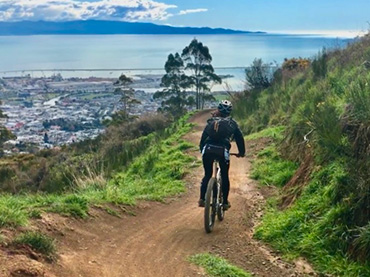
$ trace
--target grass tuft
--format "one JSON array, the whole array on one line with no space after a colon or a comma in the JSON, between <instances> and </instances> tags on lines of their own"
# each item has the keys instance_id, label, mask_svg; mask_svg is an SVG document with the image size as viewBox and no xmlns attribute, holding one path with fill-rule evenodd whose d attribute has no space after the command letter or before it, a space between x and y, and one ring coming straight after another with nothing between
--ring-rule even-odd
<instances>
[{"instance_id":1,"label":"grass tuft","mask_svg":"<svg viewBox=\"0 0 370 277\"><path fill-rule=\"evenodd\" d=\"M263 138L272 138L278 141L279 141L283 139L283 134L285 130L285 126L278 126L274 127L271 127L264 129L259 132L253 133L244 137L247 140L253 140Z\"/></svg>"},{"instance_id":2,"label":"grass tuft","mask_svg":"<svg viewBox=\"0 0 370 277\"><path fill-rule=\"evenodd\" d=\"M203 267L210 276L219 277L251 277L252 275L237 267L229 263L224 259L220 257L206 253L194 255L189 258L190 262L191 262L199 266Z\"/></svg>"},{"instance_id":3,"label":"grass tuft","mask_svg":"<svg viewBox=\"0 0 370 277\"><path fill-rule=\"evenodd\" d=\"M30 246L32 249L44 255L49 258L53 258L55 256L56 252L55 240L41 233L32 231L28 231L18 236L13 242L13 244L17 245L21 244Z\"/></svg>"},{"instance_id":4,"label":"grass tuft","mask_svg":"<svg viewBox=\"0 0 370 277\"><path fill-rule=\"evenodd\" d=\"M88 201L85 197L75 194L71 194L73 195L68 195L61 199L61 200L62 201L54 203L49 209L46 210L53 212L68 216L79 217L84 218L87 216L88 208Z\"/></svg>"}]
</instances>

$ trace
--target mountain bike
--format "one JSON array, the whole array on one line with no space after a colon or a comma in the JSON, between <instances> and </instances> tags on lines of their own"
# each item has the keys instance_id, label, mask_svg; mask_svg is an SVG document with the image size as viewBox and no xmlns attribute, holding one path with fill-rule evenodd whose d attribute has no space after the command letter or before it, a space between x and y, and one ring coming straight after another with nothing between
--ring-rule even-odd
<instances>
[{"instance_id":1,"label":"mountain bike","mask_svg":"<svg viewBox=\"0 0 370 277\"><path fill-rule=\"evenodd\" d=\"M204 219L204 226L207 233L212 232L215 222L216 214L219 221L223 220L225 215L225 211L223 205L222 183L221 172L219 165L219 162L216 158L213 163L213 176L208 182L206 194L205 198ZM238 156L238 154L234 153L230 153L230 156Z\"/></svg>"}]
</instances>

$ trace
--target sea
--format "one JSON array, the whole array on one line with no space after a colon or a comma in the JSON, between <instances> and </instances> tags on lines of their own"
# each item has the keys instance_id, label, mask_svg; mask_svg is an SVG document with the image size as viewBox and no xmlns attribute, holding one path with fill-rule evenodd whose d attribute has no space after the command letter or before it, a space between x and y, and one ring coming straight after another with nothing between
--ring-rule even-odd
<instances>
[{"instance_id":1,"label":"sea","mask_svg":"<svg viewBox=\"0 0 370 277\"><path fill-rule=\"evenodd\" d=\"M245 85L245 68L251 65L254 59L259 58L272 67L282 64L285 58L301 57L312 58L324 49L343 48L354 39L321 36L317 35L294 35L245 33L247 34L203 35L48 35L26 36L0 36L0 77L30 75L35 77L48 76L59 73L65 78L74 77L105 77L118 78L121 73L133 76L142 74L149 75L160 75L164 73L164 65L170 53L180 53L195 38L208 47L213 59L212 64L217 74L229 76L222 85L213 87L212 90L242 90Z\"/></svg>"}]
</instances>

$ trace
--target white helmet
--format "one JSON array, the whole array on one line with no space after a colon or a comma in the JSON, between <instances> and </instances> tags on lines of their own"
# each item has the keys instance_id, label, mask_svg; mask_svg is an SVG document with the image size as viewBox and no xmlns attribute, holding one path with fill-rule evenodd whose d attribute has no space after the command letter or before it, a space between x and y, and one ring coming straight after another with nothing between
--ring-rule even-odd
<instances>
[{"instance_id":1,"label":"white helmet","mask_svg":"<svg viewBox=\"0 0 370 277\"><path fill-rule=\"evenodd\" d=\"M218 108L218 109L221 114L228 115L231 113L232 109L232 105L230 101L226 100L223 100L219 103Z\"/></svg>"}]
</instances>

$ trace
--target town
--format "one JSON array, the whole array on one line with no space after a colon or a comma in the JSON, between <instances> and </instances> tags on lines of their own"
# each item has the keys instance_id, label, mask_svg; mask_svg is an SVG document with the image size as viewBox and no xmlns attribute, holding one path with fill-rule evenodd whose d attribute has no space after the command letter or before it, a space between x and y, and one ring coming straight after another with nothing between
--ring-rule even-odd
<instances>
[{"instance_id":1,"label":"town","mask_svg":"<svg viewBox=\"0 0 370 277\"><path fill-rule=\"evenodd\" d=\"M28 74L24 76L0 78L0 100L2 104L0 108L7 117L1 123L17 137L5 143L5 154L25 151L25 152L58 146L96 137L104 131L103 121L110 118L111 114L121 109L120 96L114 93L115 88L113 84L118 79L93 77L85 78L72 78L64 79L61 74L54 74L49 77L32 77ZM132 87L135 91L135 98L140 102L130 109L130 114L137 115L154 112L160 107L161 101L153 99L153 92L159 89L161 75L135 75ZM27 150L23 149L27 146Z\"/></svg>"}]
</instances>

